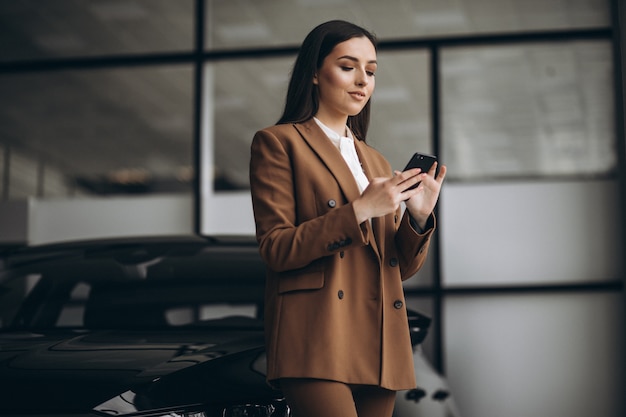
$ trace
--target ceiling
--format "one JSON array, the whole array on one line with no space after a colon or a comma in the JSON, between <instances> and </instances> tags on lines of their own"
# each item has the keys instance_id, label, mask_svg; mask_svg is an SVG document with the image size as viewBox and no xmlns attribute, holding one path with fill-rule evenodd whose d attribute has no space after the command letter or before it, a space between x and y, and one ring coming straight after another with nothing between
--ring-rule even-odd
<instances>
[{"instance_id":1,"label":"ceiling","mask_svg":"<svg viewBox=\"0 0 626 417\"><path fill-rule=\"evenodd\" d=\"M38 194L48 196L87 193L149 192L190 190L193 161L194 72L191 61L140 66L68 67L52 71L0 71L0 164L10 160L10 179L9 199ZM206 2L206 45L208 50L232 50L274 47L296 47L313 25L334 18L348 19L373 30L381 40L393 40L561 29L600 28L610 25L607 0L395 0L215 0ZM466 172L458 153L466 149L466 128L480 116L486 123L503 120L498 103L511 103L511 96L534 91L521 105L544 103L545 114L512 108L510 113L523 115L500 125L500 130L516 126L552 126L544 118L547 111L555 117L568 108L587 122L568 126L571 131L586 129L597 133L598 118L590 117L610 107L610 102L598 103L593 88L611 86L605 75L611 68L610 48L605 43L577 43L536 48L499 46L485 49L452 48L441 55L443 76L449 78L443 89L443 110L459 117L442 127L456 146L448 152L448 159L459 158L459 172ZM194 35L194 0L145 0L0 0L0 70L22 61L41 62L48 60L192 52ZM246 188L249 144L255 130L275 122L280 113L292 57L267 57L211 61L204 70L204 137L212 141L205 164L215 173L217 188ZM429 51L422 49L392 52L382 49L370 140L397 166L412 148L428 151L431 146ZM498 91L480 85L479 76L489 80L484 71L514 72L516 79L498 80ZM531 129L520 129L518 135L542 135ZM556 78L546 84L543 74L552 72ZM503 152L500 162L514 157ZM483 130L469 130L482 137ZM514 146L507 153L519 152Z\"/></svg>"}]
</instances>

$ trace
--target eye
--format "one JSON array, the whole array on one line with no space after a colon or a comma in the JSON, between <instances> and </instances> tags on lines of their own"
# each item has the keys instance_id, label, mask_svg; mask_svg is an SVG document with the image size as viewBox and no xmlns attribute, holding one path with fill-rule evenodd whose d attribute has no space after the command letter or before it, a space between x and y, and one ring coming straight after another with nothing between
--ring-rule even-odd
<instances>
[{"instance_id":1,"label":"eye","mask_svg":"<svg viewBox=\"0 0 626 417\"><path fill-rule=\"evenodd\" d=\"M354 69L353 67L345 66L341 66L341 69L344 71L350 71Z\"/></svg>"},{"instance_id":2,"label":"eye","mask_svg":"<svg viewBox=\"0 0 626 417\"><path fill-rule=\"evenodd\" d=\"M367 75L373 77L375 77L375 72L373 71L366 71Z\"/></svg>"}]
</instances>

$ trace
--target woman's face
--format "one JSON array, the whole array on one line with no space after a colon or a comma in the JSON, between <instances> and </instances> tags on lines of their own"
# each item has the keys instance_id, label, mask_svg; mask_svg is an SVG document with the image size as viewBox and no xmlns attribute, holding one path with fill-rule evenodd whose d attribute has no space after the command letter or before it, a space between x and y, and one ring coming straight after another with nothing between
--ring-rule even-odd
<instances>
[{"instance_id":1,"label":"woman's face","mask_svg":"<svg viewBox=\"0 0 626 417\"><path fill-rule=\"evenodd\" d=\"M319 94L319 108L316 117L325 122L339 121L358 114L366 104L374 91L375 81L374 75L377 68L375 47L367 37L355 37L336 45L331 52L324 60L321 67L315 75L313 82L318 86Z\"/></svg>"}]
</instances>

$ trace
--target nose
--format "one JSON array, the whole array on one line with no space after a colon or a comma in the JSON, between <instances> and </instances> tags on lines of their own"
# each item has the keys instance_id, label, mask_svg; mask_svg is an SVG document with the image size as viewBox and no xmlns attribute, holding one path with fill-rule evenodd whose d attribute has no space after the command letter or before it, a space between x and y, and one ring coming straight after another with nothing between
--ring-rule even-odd
<instances>
[{"instance_id":1,"label":"nose","mask_svg":"<svg viewBox=\"0 0 626 417\"><path fill-rule=\"evenodd\" d=\"M366 71L362 70L357 72L359 73L358 74L356 78L355 82L357 86L362 87L368 85L369 82L368 77Z\"/></svg>"}]
</instances>

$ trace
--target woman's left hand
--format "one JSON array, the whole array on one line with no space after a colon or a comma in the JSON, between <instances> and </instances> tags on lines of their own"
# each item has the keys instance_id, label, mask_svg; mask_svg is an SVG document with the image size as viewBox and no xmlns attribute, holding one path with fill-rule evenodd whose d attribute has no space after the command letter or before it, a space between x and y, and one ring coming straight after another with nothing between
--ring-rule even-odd
<instances>
[{"instance_id":1,"label":"woman's left hand","mask_svg":"<svg viewBox=\"0 0 626 417\"><path fill-rule=\"evenodd\" d=\"M437 203L439 196L442 184L446 174L446 166L442 164L436 177L437 162L426 172L418 174L421 182L416 189L404 191L409 198L405 200L406 208L422 230L425 229L426 224L429 217L433 211Z\"/></svg>"}]
</instances>

